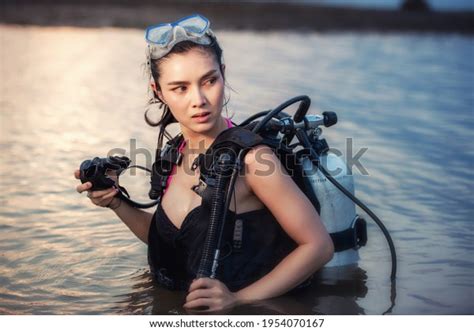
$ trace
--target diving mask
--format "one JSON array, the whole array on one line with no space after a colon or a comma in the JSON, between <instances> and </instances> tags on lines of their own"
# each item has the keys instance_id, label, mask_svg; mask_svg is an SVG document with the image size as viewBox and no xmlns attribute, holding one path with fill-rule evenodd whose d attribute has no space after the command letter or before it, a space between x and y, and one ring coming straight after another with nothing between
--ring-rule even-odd
<instances>
[{"instance_id":1,"label":"diving mask","mask_svg":"<svg viewBox=\"0 0 474 331\"><path fill-rule=\"evenodd\" d=\"M198 14L194 14L183 18L175 22L170 23L166 23L148 27L145 33L145 38L148 44L148 55L149 59L154 60L158 59L169 53L176 44L182 41L188 40L198 44L207 45L212 44L213 31L209 28L210 24L208 19Z\"/></svg>"}]
</instances>

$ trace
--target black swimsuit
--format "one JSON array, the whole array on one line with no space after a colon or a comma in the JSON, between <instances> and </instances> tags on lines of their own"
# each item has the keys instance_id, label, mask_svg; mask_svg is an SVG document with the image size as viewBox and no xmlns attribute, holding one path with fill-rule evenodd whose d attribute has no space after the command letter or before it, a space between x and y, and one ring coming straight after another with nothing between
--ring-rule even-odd
<instances>
[{"instance_id":1,"label":"black swimsuit","mask_svg":"<svg viewBox=\"0 0 474 331\"><path fill-rule=\"evenodd\" d=\"M228 210L224 228L219 265L217 269L217 278L226 284L230 290L235 291L252 283L271 271L276 265L296 247L296 243L287 235L267 208L237 214ZM168 288L186 290L191 282L196 276L202 253L202 247L207 235L208 221L201 213L201 206L196 207L188 213L179 229L173 224L159 204L151 222L148 239L148 261L155 278L159 283ZM177 147L180 153L184 147L185 140ZM233 126L231 120L225 119L229 128ZM167 187L170 183L172 175L167 178Z\"/></svg>"},{"instance_id":2,"label":"black swimsuit","mask_svg":"<svg viewBox=\"0 0 474 331\"><path fill-rule=\"evenodd\" d=\"M225 225L221 250L221 259L217 271L217 278L225 284L233 292L254 282L269 272L287 255L296 247L295 243L284 231L267 208L237 214L229 210ZM199 206L191 210L185 218L180 228L175 227L159 203L150 225L148 241L148 259L152 272L159 283L170 289L186 290L196 275L202 253L202 246L206 238L208 222L200 217L201 207Z\"/></svg>"}]
</instances>

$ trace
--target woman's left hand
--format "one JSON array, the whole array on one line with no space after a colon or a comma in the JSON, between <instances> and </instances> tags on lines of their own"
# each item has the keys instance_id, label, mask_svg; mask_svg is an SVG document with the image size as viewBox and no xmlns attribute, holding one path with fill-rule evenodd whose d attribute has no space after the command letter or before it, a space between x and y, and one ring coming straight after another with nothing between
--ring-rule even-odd
<instances>
[{"instance_id":1,"label":"woman's left hand","mask_svg":"<svg viewBox=\"0 0 474 331\"><path fill-rule=\"evenodd\" d=\"M229 289L223 283L218 280L209 278L200 278L194 280L190 286L188 294L186 298L186 302L183 307L186 309L195 310L202 307L206 307L209 309L203 310L199 309L200 312L211 312L229 309L237 305L238 301L236 294L229 291Z\"/></svg>"}]
</instances>

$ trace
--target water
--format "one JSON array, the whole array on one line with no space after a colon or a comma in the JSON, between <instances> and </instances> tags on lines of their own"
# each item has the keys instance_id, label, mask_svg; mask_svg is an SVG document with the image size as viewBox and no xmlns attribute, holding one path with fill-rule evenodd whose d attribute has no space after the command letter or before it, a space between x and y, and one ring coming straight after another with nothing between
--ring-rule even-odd
<instances>
[{"instance_id":1,"label":"water","mask_svg":"<svg viewBox=\"0 0 474 331\"><path fill-rule=\"evenodd\" d=\"M399 263L394 314L473 314L474 247L472 213L474 139L473 38L453 35L322 34L218 32L225 54L228 80L233 89L229 109L237 122L255 112L272 107L295 95L306 94L312 98L314 111L333 110L339 114L338 126L323 130L329 144L346 153L346 138L352 138L354 154L361 148L369 148L360 161L369 175L365 176L354 169L358 197L367 203L385 223L394 238ZM181 314L185 294L165 291L154 284L148 270L145 246L108 210L93 207L86 197L75 193L76 181L71 174L82 160L96 155L103 156L114 147L130 150L130 139L135 139L137 148L154 149L157 132L143 122L143 110L147 99L146 84L141 65L144 60L142 31L126 29L92 29L1 26L1 73L0 216L0 314ZM390 308L390 257L386 242L377 227L369 222L369 242L361 252L360 269L331 275L317 281L309 291L239 308L230 313L268 314L272 313L379 314ZM149 162L143 152L137 159L138 164Z\"/></svg>"}]
</instances>

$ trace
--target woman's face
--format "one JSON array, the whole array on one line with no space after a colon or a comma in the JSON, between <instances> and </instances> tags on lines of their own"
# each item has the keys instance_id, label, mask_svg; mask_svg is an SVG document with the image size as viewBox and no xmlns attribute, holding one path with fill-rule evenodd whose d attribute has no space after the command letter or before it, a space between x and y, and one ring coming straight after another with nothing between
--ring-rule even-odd
<instances>
[{"instance_id":1,"label":"woman's face","mask_svg":"<svg viewBox=\"0 0 474 331\"><path fill-rule=\"evenodd\" d=\"M179 54L173 54L161 62L159 67L160 75L159 82L160 90L157 91L158 95L169 107L176 120L181 124L182 129L187 129L199 133L206 133L213 129L217 124L221 117L221 113L224 99L224 80L217 62L214 56L208 52L198 48L194 48L185 53Z\"/></svg>"}]
</instances>

